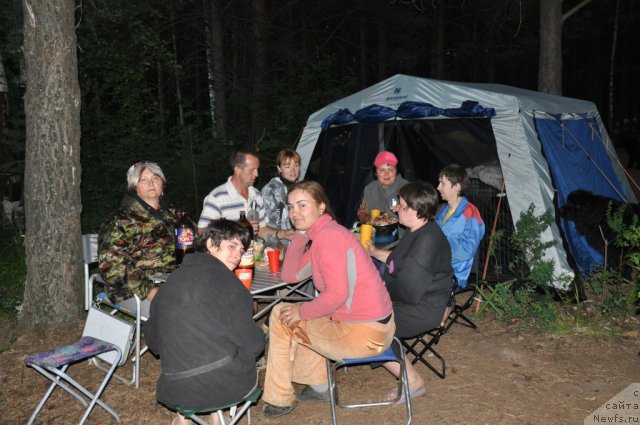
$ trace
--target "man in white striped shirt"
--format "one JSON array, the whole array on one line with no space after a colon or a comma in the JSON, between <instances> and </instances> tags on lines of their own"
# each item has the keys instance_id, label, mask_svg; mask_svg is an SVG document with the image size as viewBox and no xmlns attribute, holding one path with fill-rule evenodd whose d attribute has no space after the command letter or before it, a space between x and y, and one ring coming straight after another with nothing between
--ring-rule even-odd
<instances>
[{"instance_id":1,"label":"man in white striped shirt","mask_svg":"<svg viewBox=\"0 0 640 425\"><path fill-rule=\"evenodd\" d=\"M290 239L293 234L292 230L273 229L265 224L265 213L263 197L259 190L253 186L258 175L260 160L255 152L247 150L238 150L233 153L230 161L233 173L225 183L213 189L204 199L203 209L198 222L198 233L202 232L206 228L210 221L221 218L237 221L241 211L248 211L252 201L256 203L256 209L259 213L259 219L251 222L255 234L264 239L268 235L272 235L279 239Z\"/></svg>"}]
</instances>

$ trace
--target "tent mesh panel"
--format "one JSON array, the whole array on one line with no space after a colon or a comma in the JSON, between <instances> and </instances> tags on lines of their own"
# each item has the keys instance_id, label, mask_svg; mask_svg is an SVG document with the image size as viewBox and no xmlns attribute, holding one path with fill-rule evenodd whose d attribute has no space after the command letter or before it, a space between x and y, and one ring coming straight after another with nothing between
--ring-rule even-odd
<instances>
[{"instance_id":1,"label":"tent mesh panel","mask_svg":"<svg viewBox=\"0 0 640 425\"><path fill-rule=\"evenodd\" d=\"M476 269L481 280L487 255L492 227L496 216L499 198L499 190L482 182L478 179L471 178L464 194L478 209L485 225L485 235L479 247L477 269L474 264L474 272ZM509 270L509 263L514 260L515 255L510 245L510 240L514 230L510 209L506 197L502 201L495 230L502 230L503 234L493 249L494 254L488 264L486 280L492 282L508 280L513 277ZM475 280L473 275L469 281Z\"/></svg>"}]
</instances>

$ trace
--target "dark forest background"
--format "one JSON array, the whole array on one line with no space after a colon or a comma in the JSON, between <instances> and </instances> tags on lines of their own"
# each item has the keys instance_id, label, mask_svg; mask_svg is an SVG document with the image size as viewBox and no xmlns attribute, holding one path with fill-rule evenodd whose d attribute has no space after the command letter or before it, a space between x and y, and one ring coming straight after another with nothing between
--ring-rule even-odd
<instances>
[{"instance_id":1,"label":"dark forest background","mask_svg":"<svg viewBox=\"0 0 640 425\"><path fill-rule=\"evenodd\" d=\"M109 211L117 208L124 190L126 169L139 160L158 161L167 175L169 199L197 220L204 196L230 174L227 157L236 146L248 146L258 150L262 159L259 189L275 174L274 158L279 148L294 147L309 114L333 101L398 73L456 81L500 83L535 90L538 79L539 12L537 0L437 0L429 1L355 0L351 1L181 0L134 1L110 0L77 1L76 14L80 87L82 95L81 137L83 233L94 232ZM621 119L638 117L640 50L637 46L639 1L621 0L614 64L614 91L609 91L614 27L614 1L594 0L565 22L563 32L563 95L595 102L612 134ZM0 53L7 77L6 128L0 136L0 175L20 174L24 166L25 126L23 98L25 88L22 53L22 6L18 0L0 0Z\"/></svg>"}]
</instances>

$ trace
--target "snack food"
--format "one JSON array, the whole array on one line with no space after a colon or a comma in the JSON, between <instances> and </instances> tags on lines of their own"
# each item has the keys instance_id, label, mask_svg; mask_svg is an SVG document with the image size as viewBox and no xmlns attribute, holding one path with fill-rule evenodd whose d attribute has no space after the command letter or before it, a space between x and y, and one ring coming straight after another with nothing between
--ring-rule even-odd
<instances>
[{"instance_id":1,"label":"snack food","mask_svg":"<svg viewBox=\"0 0 640 425\"><path fill-rule=\"evenodd\" d=\"M368 224L371 224L375 226L384 226L388 225L395 224L398 222L397 218L389 216L387 213L382 213L377 217L375 218L370 220Z\"/></svg>"}]
</instances>

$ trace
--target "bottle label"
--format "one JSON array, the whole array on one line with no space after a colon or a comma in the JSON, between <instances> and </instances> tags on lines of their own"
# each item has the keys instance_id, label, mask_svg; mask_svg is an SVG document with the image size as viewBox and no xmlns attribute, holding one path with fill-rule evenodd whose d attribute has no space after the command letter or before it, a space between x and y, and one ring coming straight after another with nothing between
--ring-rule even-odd
<instances>
[{"instance_id":1,"label":"bottle label","mask_svg":"<svg viewBox=\"0 0 640 425\"><path fill-rule=\"evenodd\" d=\"M238 267L241 268L253 267L255 262L254 256L254 252L253 247L251 247L247 249L247 250L242 256L239 264Z\"/></svg>"},{"instance_id":2,"label":"bottle label","mask_svg":"<svg viewBox=\"0 0 640 425\"><path fill-rule=\"evenodd\" d=\"M194 243L194 234L192 230L188 228L176 228L176 249L184 250L188 249L192 247Z\"/></svg>"}]
</instances>

